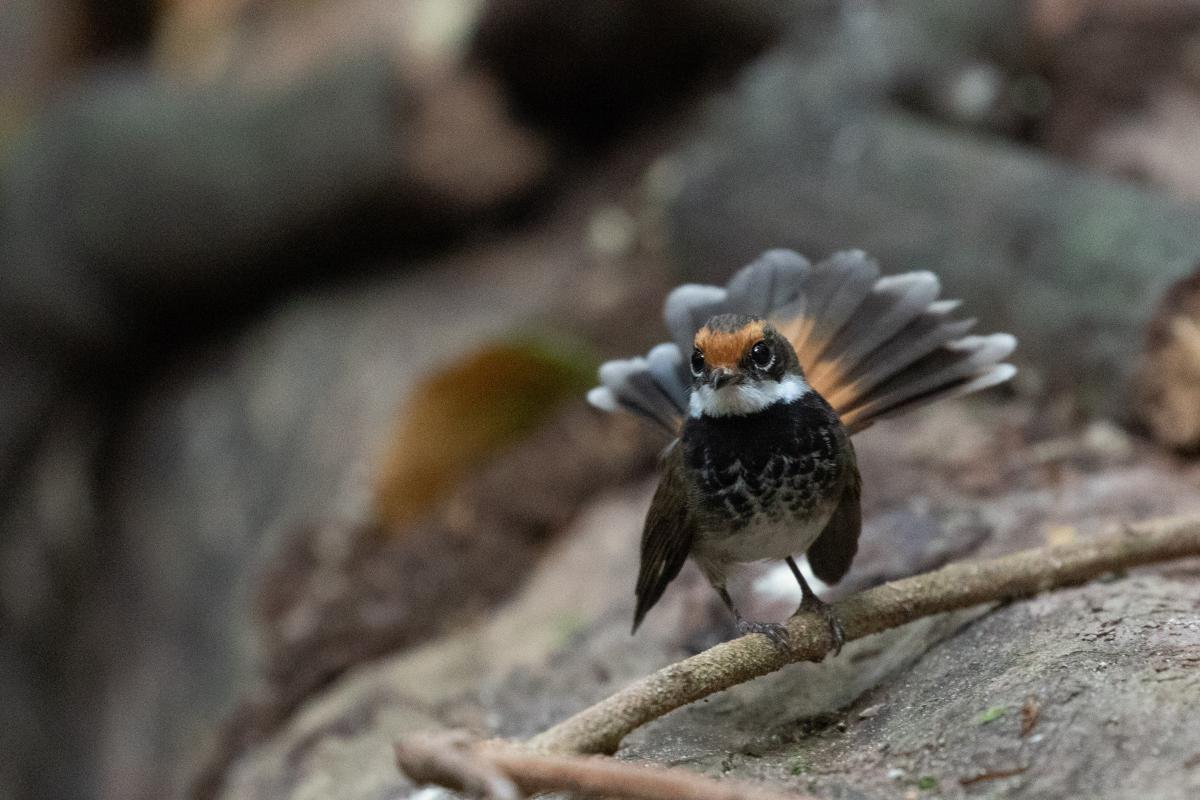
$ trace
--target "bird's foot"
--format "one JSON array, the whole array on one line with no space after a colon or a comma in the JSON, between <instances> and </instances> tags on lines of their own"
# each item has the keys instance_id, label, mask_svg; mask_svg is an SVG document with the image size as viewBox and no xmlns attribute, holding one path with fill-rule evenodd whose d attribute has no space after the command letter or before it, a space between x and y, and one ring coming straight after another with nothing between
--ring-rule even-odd
<instances>
[{"instance_id":1,"label":"bird's foot","mask_svg":"<svg viewBox=\"0 0 1200 800\"><path fill-rule=\"evenodd\" d=\"M785 625L777 623L747 621L739 616L736 623L738 634L742 635L757 633L766 636L779 651L786 651L790 647L788 632Z\"/></svg>"},{"instance_id":2,"label":"bird's foot","mask_svg":"<svg viewBox=\"0 0 1200 800\"><path fill-rule=\"evenodd\" d=\"M841 624L830 605L821 600L813 593L805 596L796 612L793 616L808 613L816 614L822 617L828 626L832 642L832 651L835 656L839 654L845 641L845 633Z\"/></svg>"}]
</instances>

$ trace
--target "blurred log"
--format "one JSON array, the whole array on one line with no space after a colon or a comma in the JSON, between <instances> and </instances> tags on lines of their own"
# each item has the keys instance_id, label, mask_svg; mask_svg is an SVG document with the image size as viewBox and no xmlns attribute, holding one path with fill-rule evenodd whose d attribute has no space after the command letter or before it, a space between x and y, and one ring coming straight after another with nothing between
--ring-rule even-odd
<instances>
[{"instance_id":1,"label":"blurred log","mask_svg":"<svg viewBox=\"0 0 1200 800\"><path fill-rule=\"evenodd\" d=\"M1194 271L1191 275L1173 284L1165 295L1150 327L1145 350L1141 358L1135 383L1133 408L1138 419L1146 425L1156 440L1174 449L1193 451L1200 447L1200 271Z\"/></svg>"},{"instance_id":2,"label":"blurred log","mask_svg":"<svg viewBox=\"0 0 1200 800\"><path fill-rule=\"evenodd\" d=\"M321 69L289 85L249 91L230 86L182 89L137 73L114 74L81 86L45 114L7 163L0 203L0 343L19 381L5 389L33 401L44 387L93 386L108 379L108 372L159 359L171 342L213 329L257 306L272 293L349 262L378 245L380 230L416 249L530 189L544 174L548 151L504 119L499 91L466 79L451 86L467 89L426 96L408 91L385 53L375 52ZM12 465L29 446L46 406L15 402L0 404L0 484L8 486ZM490 145L481 148L474 138L487 133Z\"/></svg>"}]
</instances>

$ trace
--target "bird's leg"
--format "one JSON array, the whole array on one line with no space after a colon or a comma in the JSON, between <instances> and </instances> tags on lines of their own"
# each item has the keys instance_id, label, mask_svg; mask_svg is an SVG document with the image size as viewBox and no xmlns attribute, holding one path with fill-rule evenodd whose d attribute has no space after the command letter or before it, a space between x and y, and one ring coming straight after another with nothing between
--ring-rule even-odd
<instances>
[{"instance_id":1,"label":"bird's leg","mask_svg":"<svg viewBox=\"0 0 1200 800\"><path fill-rule=\"evenodd\" d=\"M788 556L785 560L799 584L802 591L802 602L795 613L815 613L823 616L828 625L833 643L833 652L835 656L839 654L844 643L845 637L843 627L833 612L831 606L820 599L808 584L792 557Z\"/></svg>"},{"instance_id":2,"label":"bird's leg","mask_svg":"<svg viewBox=\"0 0 1200 800\"><path fill-rule=\"evenodd\" d=\"M786 626L778 623L760 622L754 622L744 619L734 604L725 586L714 584L715 589L724 603L734 615L736 622L736 627L739 635L754 633L765 635L777 649L782 651L789 649L789 641Z\"/></svg>"}]
</instances>

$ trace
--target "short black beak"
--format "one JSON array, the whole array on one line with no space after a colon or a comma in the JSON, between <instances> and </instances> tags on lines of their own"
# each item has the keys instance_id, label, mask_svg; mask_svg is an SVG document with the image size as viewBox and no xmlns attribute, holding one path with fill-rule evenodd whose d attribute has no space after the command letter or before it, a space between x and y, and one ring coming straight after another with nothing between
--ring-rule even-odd
<instances>
[{"instance_id":1,"label":"short black beak","mask_svg":"<svg viewBox=\"0 0 1200 800\"><path fill-rule=\"evenodd\" d=\"M714 390L731 383L735 382L738 376L734 370L722 367L718 368L712 370L709 377L710 382Z\"/></svg>"}]
</instances>

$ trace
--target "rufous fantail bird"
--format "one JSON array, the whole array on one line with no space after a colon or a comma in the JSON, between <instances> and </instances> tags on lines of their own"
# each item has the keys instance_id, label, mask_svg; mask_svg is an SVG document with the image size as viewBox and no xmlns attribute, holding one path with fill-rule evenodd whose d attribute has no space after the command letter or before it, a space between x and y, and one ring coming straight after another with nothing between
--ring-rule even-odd
<instances>
[{"instance_id":1,"label":"rufous fantail bird","mask_svg":"<svg viewBox=\"0 0 1200 800\"><path fill-rule=\"evenodd\" d=\"M860 478L850 437L877 421L941 399L978 391L1008 381L1016 369L1004 361L1017 344L1011 334L967 335L975 320L954 317L959 301L939 300L940 280L927 270L880 278L879 266L861 251L840 252L815 265L790 250L772 250L735 274L724 288L693 284L679 286L668 295L663 314L674 341L653 347L646 356L606 362L599 371L601 385L590 391L588 400L604 411L629 410L667 429L674 438L662 456L661 479L645 521L636 589L634 632L690 555L734 616L740 633L764 633L779 647L787 646L786 628L778 623L746 621L725 588L733 565L783 558L800 584L803 600L797 613L812 611L826 616L837 649L843 638L840 625L805 580L793 557L805 553L813 574L829 585L845 576L856 553L861 526Z\"/></svg>"}]
</instances>

